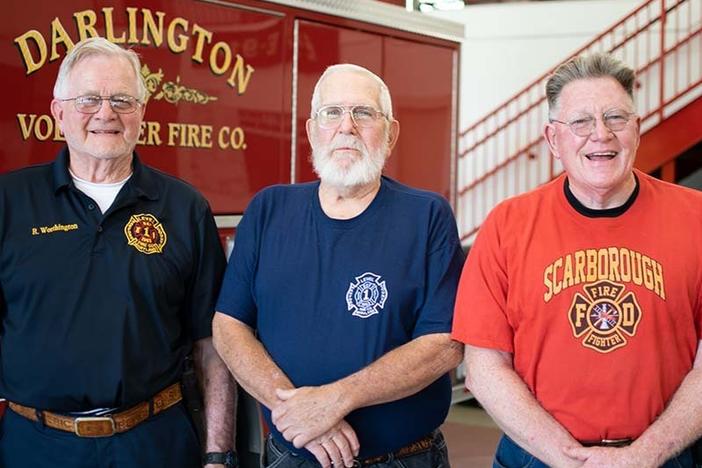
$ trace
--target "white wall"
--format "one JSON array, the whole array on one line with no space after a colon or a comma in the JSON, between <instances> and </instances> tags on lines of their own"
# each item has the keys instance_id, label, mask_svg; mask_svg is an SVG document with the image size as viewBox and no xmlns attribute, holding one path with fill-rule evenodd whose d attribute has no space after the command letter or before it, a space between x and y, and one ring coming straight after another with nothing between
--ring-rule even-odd
<instances>
[{"instance_id":1,"label":"white wall","mask_svg":"<svg viewBox=\"0 0 702 468\"><path fill-rule=\"evenodd\" d=\"M460 131L485 115L576 51L606 29L621 19L643 2L639 0L566 0L545 2L520 2L469 6L458 12L435 12L431 15L464 23L466 27L466 38L462 46L460 80Z\"/></svg>"}]
</instances>

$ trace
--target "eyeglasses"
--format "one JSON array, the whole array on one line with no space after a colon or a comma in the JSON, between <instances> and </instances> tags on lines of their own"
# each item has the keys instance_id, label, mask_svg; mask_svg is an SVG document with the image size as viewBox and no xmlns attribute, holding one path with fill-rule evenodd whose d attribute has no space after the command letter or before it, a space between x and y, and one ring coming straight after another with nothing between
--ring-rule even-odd
<instances>
[{"instance_id":1,"label":"eyeglasses","mask_svg":"<svg viewBox=\"0 0 702 468\"><path fill-rule=\"evenodd\" d=\"M346 106L330 105L320 108L315 114L315 118L321 128L329 129L337 127L341 122L345 114L349 113L355 125L360 128L371 127L379 120L386 117L382 112L370 106L359 105L355 106Z\"/></svg>"},{"instance_id":2,"label":"eyeglasses","mask_svg":"<svg viewBox=\"0 0 702 468\"><path fill-rule=\"evenodd\" d=\"M74 105L77 111L86 114L94 114L98 112L102 105L102 101L108 101L111 108L114 112L121 114L129 114L135 112L141 104L137 99L129 95L119 94L118 95L108 96L86 95L63 99L57 99L60 101L74 101Z\"/></svg>"},{"instance_id":3,"label":"eyeglasses","mask_svg":"<svg viewBox=\"0 0 702 468\"><path fill-rule=\"evenodd\" d=\"M587 137L591 135L595 128L596 122L596 118L591 115L586 115L569 121L562 121L554 119L548 120L552 123L558 123L568 125L573 134L582 137ZM603 113L601 119L604 124L610 131L615 132L623 130L634 115L636 114L622 110L616 109Z\"/></svg>"}]
</instances>

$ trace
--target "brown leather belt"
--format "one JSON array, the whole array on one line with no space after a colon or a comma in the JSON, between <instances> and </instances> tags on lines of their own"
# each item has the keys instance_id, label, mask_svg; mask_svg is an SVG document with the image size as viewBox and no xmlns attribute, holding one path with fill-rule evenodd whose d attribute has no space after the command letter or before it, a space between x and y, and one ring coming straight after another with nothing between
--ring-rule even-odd
<instances>
[{"instance_id":1,"label":"brown leather belt","mask_svg":"<svg viewBox=\"0 0 702 468\"><path fill-rule=\"evenodd\" d=\"M148 401L140 403L122 412L99 417L75 417L38 410L15 403L9 401L9 407L16 413L26 418L36 422L41 420L47 427L73 433L81 437L106 437L127 431L149 418L169 408L182 400L180 383L175 383L160 392Z\"/></svg>"},{"instance_id":2,"label":"brown leather belt","mask_svg":"<svg viewBox=\"0 0 702 468\"><path fill-rule=\"evenodd\" d=\"M394 459L402 458L421 453L426 452L430 450L435 436L435 432L429 435L395 451L395 452L374 457L363 459L357 461L358 465L365 466L381 463L386 463Z\"/></svg>"},{"instance_id":3,"label":"brown leather belt","mask_svg":"<svg viewBox=\"0 0 702 468\"><path fill-rule=\"evenodd\" d=\"M633 443L633 439L629 438L625 438L621 439L606 439L591 441L580 441L581 445L585 447L592 447L596 446L603 447L623 447L631 445Z\"/></svg>"}]
</instances>

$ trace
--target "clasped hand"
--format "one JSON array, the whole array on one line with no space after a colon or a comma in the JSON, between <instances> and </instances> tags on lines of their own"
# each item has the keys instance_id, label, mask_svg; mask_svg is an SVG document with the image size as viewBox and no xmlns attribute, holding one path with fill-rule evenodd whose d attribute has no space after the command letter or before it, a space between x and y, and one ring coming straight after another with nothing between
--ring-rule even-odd
<instances>
[{"instance_id":1,"label":"clasped hand","mask_svg":"<svg viewBox=\"0 0 702 468\"><path fill-rule=\"evenodd\" d=\"M304 387L288 390L279 389L275 392L280 401L272 410L272 421L278 431L297 448L303 447L312 453L323 468L328 468L332 465L352 467L355 458L358 454L360 446L354 430L343 418L346 414L339 396L331 386L322 386L318 387Z\"/></svg>"}]
</instances>

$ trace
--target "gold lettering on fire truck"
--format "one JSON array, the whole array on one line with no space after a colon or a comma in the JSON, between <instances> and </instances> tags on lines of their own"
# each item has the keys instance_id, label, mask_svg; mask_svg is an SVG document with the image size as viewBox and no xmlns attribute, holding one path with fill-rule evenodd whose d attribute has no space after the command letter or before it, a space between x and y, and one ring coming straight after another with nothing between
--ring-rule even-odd
<instances>
[{"instance_id":1,"label":"gold lettering on fire truck","mask_svg":"<svg viewBox=\"0 0 702 468\"><path fill-rule=\"evenodd\" d=\"M626 292L625 285L605 280L594 282L583 286L584 295L576 291L568 315L574 336L581 339L582 345L601 353L606 353L626 345L628 336L634 336L642 315L641 309L633 292Z\"/></svg>"},{"instance_id":2,"label":"gold lettering on fire truck","mask_svg":"<svg viewBox=\"0 0 702 468\"><path fill-rule=\"evenodd\" d=\"M26 141L32 136L40 141L45 141L50 139L54 141L65 141L59 127L52 116L47 114L42 115L18 113L17 117L22 139Z\"/></svg>"},{"instance_id":3,"label":"gold lettering on fire truck","mask_svg":"<svg viewBox=\"0 0 702 468\"><path fill-rule=\"evenodd\" d=\"M216 142L218 149L235 151L247 149L245 133L241 127L234 127L225 125L215 129L213 125L178 122L168 122L162 125L159 121L142 121L137 144L145 146L165 146L202 149L212 149ZM59 127L52 115L46 114L41 115L18 113L17 120L22 140L26 141L33 138L39 141L66 141Z\"/></svg>"},{"instance_id":4,"label":"gold lettering on fire truck","mask_svg":"<svg viewBox=\"0 0 702 468\"><path fill-rule=\"evenodd\" d=\"M104 7L98 11L88 10L74 12L73 17L75 28L73 38L68 32L59 18L55 16L50 25L50 36L48 40L36 29L29 30L13 39L17 45L27 76L39 70L48 62L53 62L72 49L77 42L86 38L98 36L98 27L104 27L105 38L117 44L123 44L161 47L165 45L173 54L182 54L190 49L192 61L199 64L206 64L213 75L225 77L225 83L240 95L245 93L253 73L256 70L226 42L217 40L217 34L181 17L168 18L164 12L143 8L127 7L121 18L114 18L119 14L114 11L114 7ZM127 24L125 30L116 30L115 25L126 19Z\"/></svg>"},{"instance_id":5,"label":"gold lettering on fire truck","mask_svg":"<svg viewBox=\"0 0 702 468\"><path fill-rule=\"evenodd\" d=\"M579 250L558 258L544 269L543 280L545 288L543 298L546 303L570 287L586 283L593 283L606 280L611 283L629 283L645 288L665 300L666 298L663 268L659 262L639 252L625 248L615 247Z\"/></svg>"}]
</instances>

